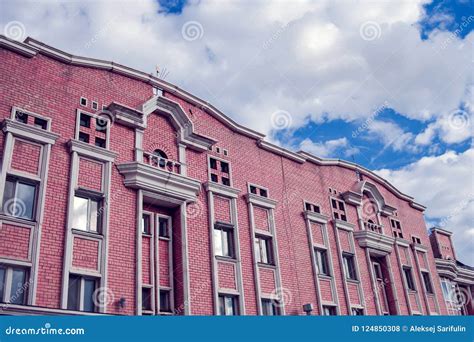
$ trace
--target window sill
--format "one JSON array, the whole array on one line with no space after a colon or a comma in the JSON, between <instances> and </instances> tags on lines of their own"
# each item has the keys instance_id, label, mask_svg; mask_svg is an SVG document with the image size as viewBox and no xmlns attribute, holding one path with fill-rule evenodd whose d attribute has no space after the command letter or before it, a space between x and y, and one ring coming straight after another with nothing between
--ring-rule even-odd
<instances>
[{"instance_id":1,"label":"window sill","mask_svg":"<svg viewBox=\"0 0 474 342\"><path fill-rule=\"evenodd\" d=\"M215 258L218 260L230 262L237 262L237 259L234 257L227 256L215 255Z\"/></svg>"},{"instance_id":2,"label":"window sill","mask_svg":"<svg viewBox=\"0 0 474 342\"><path fill-rule=\"evenodd\" d=\"M328 280L332 280L332 276L330 275L322 274L318 274L318 277L324 279Z\"/></svg>"},{"instance_id":3,"label":"window sill","mask_svg":"<svg viewBox=\"0 0 474 342\"><path fill-rule=\"evenodd\" d=\"M143 233L142 231L142 237L151 238L152 238L152 235L148 233Z\"/></svg>"},{"instance_id":4,"label":"window sill","mask_svg":"<svg viewBox=\"0 0 474 342\"><path fill-rule=\"evenodd\" d=\"M353 279L347 278L346 279L347 282L355 284L359 284L361 282L357 279Z\"/></svg>"},{"instance_id":5,"label":"window sill","mask_svg":"<svg viewBox=\"0 0 474 342\"><path fill-rule=\"evenodd\" d=\"M257 262L257 265L260 267L271 269L275 269L277 268L276 265L272 264L263 263L261 262Z\"/></svg>"},{"instance_id":6,"label":"window sill","mask_svg":"<svg viewBox=\"0 0 474 342\"><path fill-rule=\"evenodd\" d=\"M8 221L13 222L24 225L33 226L37 224L37 222L33 220L26 219L13 216L5 214L6 213L0 213L0 220L4 221Z\"/></svg>"},{"instance_id":7,"label":"window sill","mask_svg":"<svg viewBox=\"0 0 474 342\"><path fill-rule=\"evenodd\" d=\"M71 229L71 230L74 234L92 238L97 239L103 239L103 235L99 233L87 231L82 230L74 228Z\"/></svg>"},{"instance_id":8,"label":"window sill","mask_svg":"<svg viewBox=\"0 0 474 342\"><path fill-rule=\"evenodd\" d=\"M159 236L159 240L168 241L172 240L171 239L170 237Z\"/></svg>"}]
</instances>

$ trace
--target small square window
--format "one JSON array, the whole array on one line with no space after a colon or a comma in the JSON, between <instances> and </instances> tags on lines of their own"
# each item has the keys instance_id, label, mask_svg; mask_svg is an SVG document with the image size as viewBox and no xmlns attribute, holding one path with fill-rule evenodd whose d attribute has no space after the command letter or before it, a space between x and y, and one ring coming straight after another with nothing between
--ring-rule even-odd
<instances>
[{"instance_id":1,"label":"small square window","mask_svg":"<svg viewBox=\"0 0 474 342\"><path fill-rule=\"evenodd\" d=\"M216 147L216 153L220 154L220 148L218 147Z\"/></svg>"},{"instance_id":2,"label":"small square window","mask_svg":"<svg viewBox=\"0 0 474 342\"><path fill-rule=\"evenodd\" d=\"M98 110L99 107L97 102L96 101L92 101L92 109L97 110Z\"/></svg>"},{"instance_id":3,"label":"small square window","mask_svg":"<svg viewBox=\"0 0 474 342\"><path fill-rule=\"evenodd\" d=\"M83 106L87 106L87 99L83 97L81 97L80 100L80 105Z\"/></svg>"},{"instance_id":4,"label":"small square window","mask_svg":"<svg viewBox=\"0 0 474 342\"><path fill-rule=\"evenodd\" d=\"M34 122L34 126L41 129L46 130L47 128L47 124L48 124L47 120L36 117L35 116Z\"/></svg>"},{"instance_id":5,"label":"small square window","mask_svg":"<svg viewBox=\"0 0 474 342\"><path fill-rule=\"evenodd\" d=\"M160 290L160 312L164 312L168 313L171 312L171 294L170 290Z\"/></svg>"},{"instance_id":6,"label":"small square window","mask_svg":"<svg viewBox=\"0 0 474 342\"><path fill-rule=\"evenodd\" d=\"M95 146L103 148L107 147L106 146L106 140L102 138L96 137L95 140Z\"/></svg>"},{"instance_id":7,"label":"small square window","mask_svg":"<svg viewBox=\"0 0 474 342\"><path fill-rule=\"evenodd\" d=\"M228 156L228 152L225 148L223 151L224 156Z\"/></svg>"},{"instance_id":8,"label":"small square window","mask_svg":"<svg viewBox=\"0 0 474 342\"><path fill-rule=\"evenodd\" d=\"M264 189L260 189L260 196L265 197L267 197L267 191Z\"/></svg>"},{"instance_id":9,"label":"small square window","mask_svg":"<svg viewBox=\"0 0 474 342\"><path fill-rule=\"evenodd\" d=\"M86 142L84 143L89 143L89 134L83 133L84 132L79 132L79 141Z\"/></svg>"},{"instance_id":10,"label":"small square window","mask_svg":"<svg viewBox=\"0 0 474 342\"><path fill-rule=\"evenodd\" d=\"M90 128L90 125L91 119L90 115L89 115L82 113L80 115L80 126L83 127Z\"/></svg>"},{"instance_id":11,"label":"small square window","mask_svg":"<svg viewBox=\"0 0 474 342\"><path fill-rule=\"evenodd\" d=\"M256 187L251 185L250 188L250 192L253 194L257 194L257 188Z\"/></svg>"},{"instance_id":12,"label":"small square window","mask_svg":"<svg viewBox=\"0 0 474 342\"><path fill-rule=\"evenodd\" d=\"M213 169L217 170L217 160L213 158L210 158L210 168Z\"/></svg>"},{"instance_id":13,"label":"small square window","mask_svg":"<svg viewBox=\"0 0 474 342\"><path fill-rule=\"evenodd\" d=\"M215 174L211 174L211 181L217 183L218 181L218 176Z\"/></svg>"},{"instance_id":14,"label":"small square window","mask_svg":"<svg viewBox=\"0 0 474 342\"><path fill-rule=\"evenodd\" d=\"M15 121L20 122L26 124L28 123L28 115L25 113L20 111L16 111L15 114Z\"/></svg>"},{"instance_id":15,"label":"small square window","mask_svg":"<svg viewBox=\"0 0 474 342\"><path fill-rule=\"evenodd\" d=\"M220 178L222 179L222 184L226 186L230 186L230 179L225 177Z\"/></svg>"}]
</instances>

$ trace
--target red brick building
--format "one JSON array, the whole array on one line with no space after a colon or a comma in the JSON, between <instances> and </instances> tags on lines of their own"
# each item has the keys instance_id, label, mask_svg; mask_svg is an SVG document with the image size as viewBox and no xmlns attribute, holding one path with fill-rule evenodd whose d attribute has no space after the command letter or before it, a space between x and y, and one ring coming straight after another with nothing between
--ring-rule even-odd
<instances>
[{"instance_id":1,"label":"red brick building","mask_svg":"<svg viewBox=\"0 0 474 342\"><path fill-rule=\"evenodd\" d=\"M432 250L423 217L424 207L369 170L347 161L319 158L304 152L295 153L266 142L263 135L238 124L208 103L154 76L110 62L73 56L30 38L23 42L11 41L2 36L0 40L0 118L2 126L0 137L1 162L0 269L0 312L8 314L182 314L191 315L234 314L282 314L371 315L448 314L437 267L444 267L443 276L455 283L461 278L471 297L474 272L457 264L451 243L452 259L434 259L444 255L448 234L435 229L431 239L436 247Z\"/></svg>"}]
</instances>

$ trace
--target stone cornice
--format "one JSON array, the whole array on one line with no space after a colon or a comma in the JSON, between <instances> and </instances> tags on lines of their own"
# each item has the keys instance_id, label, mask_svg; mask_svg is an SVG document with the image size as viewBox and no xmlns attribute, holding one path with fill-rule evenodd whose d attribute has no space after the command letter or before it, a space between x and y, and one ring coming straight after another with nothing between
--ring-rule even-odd
<instances>
[{"instance_id":1,"label":"stone cornice","mask_svg":"<svg viewBox=\"0 0 474 342\"><path fill-rule=\"evenodd\" d=\"M336 228L342 229L348 231L354 231L355 227L355 225L351 223L341 220L337 219L334 219L333 221Z\"/></svg>"},{"instance_id":2,"label":"stone cornice","mask_svg":"<svg viewBox=\"0 0 474 342\"><path fill-rule=\"evenodd\" d=\"M366 230L362 230L354 233L354 237L358 242L360 247L366 248L370 248L374 250L380 251L384 253L391 253L395 240L393 237L391 237Z\"/></svg>"},{"instance_id":3,"label":"stone cornice","mask_svg":"<svg viewBox=\"0 0 474 342\"><path fill-rule=\"evenodd\" d=\"M204 185L205 190L209 192L209 191L229 198L237 198L240 191L239 189L234 188L220 184L212 182L205 182Z\"/></svg>"},{"instance_id":4,"label":"stone cornice","mask_svg":"<svg viewBox=\"0 0 474 342\"><path fill-rule=\"evenodd\" d=\"M436 258L435 261L436 267L439 275L464 284L470 285L474 285L474 271L470 270L457 266L456 261L451 259L442 259Z\"/></svg>"},{"instance_id":5,"label":"stone cornice","mask_svg":"<svg viewBox=\"0 0 474 342\"><path fill-rule=\"evenodd\" d=\"M277 201L264 197L260 196L250 193L249 193L244 196L247 201L247 203L251 203L255 205L269 209L273 209L276 207Z\"/></svg>"},{"instance_id":6,"label":"stone cornice","mask_svg":"<svg viewBox=\"0 0 474 342\"><path fill-rule=\"evenodd\" d=\"M328 216L318 213L317 213L310 211L306 210L305 209L304 214L305 219L307 219L311 221L323 224L327 224L330 218Z\"/></svg>"},{"instance_id":7,"label":"stone cornice","mask_svg":"<svg viewBox=\"0 0 474 342\"><path fill-rule=\"evenodd\" d=\"M81 155L89 157L97 160L109 162L113 162L118 154L115 152L99 147L80 141L74 139L70 139L68 143L71 152L76 152Z\"/></svg>"},{"instance_id":8,"label":"stone cornice","mask_svg":"<svg viewBox=\"0 0 474 342\"><path fill-rule=\"evenodd\" d=\"M6 117L3 122L3 127L2 129L5 133L10 131L13 135L27 139L47 144L54 144L59 137L59 135L55 133L30 125L22 123L12 120Z\"/></svg>"}]
</instances>

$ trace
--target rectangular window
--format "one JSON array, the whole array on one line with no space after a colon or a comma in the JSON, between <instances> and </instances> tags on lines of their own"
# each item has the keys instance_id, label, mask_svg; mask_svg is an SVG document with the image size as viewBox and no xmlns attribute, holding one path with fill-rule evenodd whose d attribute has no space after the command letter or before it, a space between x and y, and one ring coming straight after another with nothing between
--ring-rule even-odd
<instances>
[{"instance_id":1,"label":"rectangular window","mask_svg":"<svg viewBox=\"0 0 474 342\"><path fill-rule=\"evenodd\" d=\"M446 301L451 301L451 286L448 280L444 279L441 281L443 296Z\"/></svg>"},{"instance_id":2,"label":"rectangular window","mask_svg":"<svg viewBox=\"0 0 474 342\"><path fill-rule=\"evenodd\" d=\"M36 117L35 116L34 122L34 126L41 129L46 130L47 128L47 124L48 124L47 120Z\"/></svg>"},{"instance_id":3,"label":"rectangular window","mask_svg":"<svg viewBox=\"0 0 474 342\"><path fill-rule=\"evenodd\" d=\"M170 237L169 226L169 218L159 217L158 222L159 220L159 236L161 237L168 238Z\"/></svg>"},{"instance_id":4,"label":"rectangular window","mask_svg":"<svg viewBox=\"0 0 474 342\"><path fill-rule=\"evenodd\" d=\"M379 263L375 262L373 264L374 273L376 278L379 279L383 279L381 267Z\"/></svg>"},{"instance_id":5,"label":"rectangular window","mask_svg":"<svg viewBox=\"0 0 474 342\"><path fill-rule=\"evenodd\" d=\"M323 315L328 316L333 316L337 315L337 311L335 306L332 306L326 305L324 306L323 307Z\"/></svg>"},{"instance_id":6,"label":"rectangular window","mask_svg":"<svg viewBox=\"0 0 474 342\"><path fill-rule=\"evenodd\" d=\"M142 290L142 310L147 311L151 311L152 309L152 289L147 287L143 287Z\"/></svg>"},{"instance_id":7,"label":"rectangular window","mask_svg":"<svg viewBox=\"0 0 474 342\"><path fill-rule=\"evenodd\" d=\"M416 291L415 285L412 273L412 271L411 267L405 266L403 266L403 270L406 283L406 285L409 290Z\"/></svg>"},{"instance_id":8,"label":"rectangular window","mask_svg":"<svg viewBox=\"0 0 474 342\"><path fill-rule=\"evenodd\" d=\"M102 138L96 137L95 140L95 146L103 148L106 148L106 140Z\"/></svg>"},{"instance_id":9,"label":"rectangular window","mask_svg":"<svg viewBox=\"0 0 474 342\"><path fill-rule=\"evenodd\" d=\"M422 276L426 292L429 294L434 294L433 289L429 273L426 271L422 271Z\"/></svg>"},{"instance_id":10,"label":"rectangular window","mask_svg":"<svg viewBox=\"0 0 474 342\"><path fill-rule=\"evenodd\" d=\"M351 314L355 316L358 315L364 315L363 310L362 308L352 308L351 310Z\"/></svg>"},{"instance_id":11,"label":"rectangular window","mask_svg":"<svg viewBox=\"0 0 474 342\"><path fill-rule=\"evenodd\" d=\"M317 271L319 275L323 275L330 276L330 272L329 267L327 250L323 249L315 248L315 254L317 269Z\"/></svg>"},{"instance_id":12,"label":"rectangular window","mask_svg":"<svg viewBox=\"0 0 474 342\"><path fill-rule=\"evenodd\" d=\"M73 215L72 228L85 231L93 232L97 233L100 232L101 205L101 201L94 199L89 198L76 195L73 202Z\"/></svg>"},{"instance_id":13,"label":"rectangular window","mask_svg":"<svg viewBox=\"0 0 474 342\"><path fill-rule=\"evenodd\" d=\"M228 316L239 315L239 313L237 301L237 296L231 295L226 295L220 294L219 297L219 315L224 315Z\"/></svg>"},{"instance_id":14,"label":"rectangular window","mask_svg":"<svg viewBox=\"0 0 474 342\"><path fill-rule=\"evenodd\" d=\"M28 114L25 113L20 111L16 111L15 114L15 121L20 122L26 124L28 123Z\"/></svg>"},{"instance_id":15,"label":"rectangular window","mask_svg":"<svg viewBox=\"0 0 474 342\"><path fill-rule=\"evenodd\" d=\"M225 177L221 177L222 183L222 184L226 186L230 186L230 179Z\"/></svg>"},{"instance_id":16,"label":"rectangular window","mask_svg":"<svg viewBox=\"0 0 474 342\"><path fill-rule=\"evenodd\" d=\"M165 290L161 289L160 292L160 312L164 312L168 313L171 312L171 297L170 299L171 291L169 290Z\"/></svg>"},{"instance_id":17,"label":"rectangular window","mask_svg":"<svg viewBox=\"0 0 474 342\"><path fill-rule=\"evenodd\" d=\"M333 198L331 198L331 204L334 218L337 219L344 221L347 221L346 210L345 211L345 206L344 201Z\"/></svg>"},{"instance_id":18,"label":"rectangular window","mask_svg":"<svg viewBox=\"0 0 474 342\"><path fill-rule=\"evenodd\" d=\"M276 316L280 315L279 304L279 303L274 300L270 299L263 299L261 300L262 308L262 314L266 316Z\"/></svg>"},{"instance_id":19,"label":"rectangular window","mask_svg":"<svg viewBox=\"0 0 474 342\"><path fill-rule=\"evenodd\" d=\"M89 143L89 134L88 134L81 132L79 134L79 141L87 143Z\"/></svg>"},{"instance_id":20,"label":"rectangular window","mask_svg":"<svg viewBox=\"0 0 474 342\"><path fill-rule=\"evenodd\" d=\"M357 280L357 278L354 260L354 255L352 254L347 253L343 253L344 271L347 280L348 279L353 280Z\"/></svg>"},{"instance_id":21,"label":"rectangular window","mask_svg":"<svg viewBox=\"0 0 474 342\"><path fill-rule=\"evenodd\" d=\"M229 163L221 161L220 163L221 167L221 172L226 173L228 174L229 172Z\"/></svg>"},{"instance_id":22,"label":"rectangular window","mask_svg":"<svg viewBox=\"0 0 474 342\"><path fill-rule=\"evenodd\" d=\"M214 242L215 254L221 256L227 257L234 258L235 255L234 250L234 245L233 226L225 226L220 224L216 224L214 228Z\"/></svg>"},{"instance_id":23,"label":"rectangular window","mask_svg":"<svg viewBox=\"0 0 474 342\"><path fill-rule=\"evenodd\" d=\"M147 235L151 235L151 215L149 214L143 214L142 217L142 233Z\"/></svg>"},{"instance_id":24,"label":"rectangular window","mask_svg":"<svg viewBox=\"0 0 474 342\"><path fill-rule=\"evenodd\" d=\"M256 187L251 185L250 188L250 192L253 194L257 194L257 188Z\"/></svg>"},{"instance_id":25,"label":"rectangular window","mask_svg":"<svg viewBox=\"0 0 474 342\"><path fill-rule=\"evenodd\" d=\"M22 305L26 304L28 287L29 284L28 279L28 270L24 268L16 267L0 267L0 302L9 302L13 304L17 304ZM9 298L5 298L7 291L7 286L10 291ZM7 284L7 279L9 279L9 283Z\"/></svg>"},{"instance_id":26,"label":"rectangular window","mask_svg":"<svg viewBox=\"0 0 474 342\"><path fill-rule=\"evenodd\" d=\"M68 302L67 307L69 310L91 312L96 312L97 308L94 301L94 297L97 287L97 279L89 277L87 277L71 274L69 277L68 298Z\"/></svg>"},{"instance_id":27,"label":"rectangular window","mask_svg":"<svg viewBox=\"0 0 474 342\"><path fill-rule=\"evenodd\" d=\"M80 126L83 127L90 128L91 119L90 115L89 115L82 113L80 115Z\"/></svg>"},{"instance_id":28,"label":"rectangular window","mask_svg":"<svg viewBox=\"0 0 474 342\"><path fill-rule=\"evenodd\" d=\"M268 195L267 190L263 189L260 189L260 196L264 197L268 197Z\"/></svg>"},{"instance_id":29,"label":"rectangular window","mask_svg":"<svg viewBox=\"0 0 474 342\"><path fill-rule=\"evenodd\" d=\"M272 243L272 241L271 237L261 236L256 236L254 241L255 245L256 253L256 259L258 263L269 264L273 265L274 263Z\"/></svg>"},{"instance_id":30,"label":"rectangular window","mask_svg":"<svg viewBox=\"0 0 474 342\"><path fill-rule=\"evenodd\" d=\"M213 158L210 158L210 168L216 170L217 170L217 160Z\"/></svg>"},{"instance_id":31,"label":"rectangular window","mask_svg":"<svg viewBox=\"0 0 474 342\"><path fill-rule=\"evenodd\" d=\"M36 184L18 179L13 177L7 177L5 185L3 200L3 210L4 214L11 216L29 220L33 220L35 214L36 192Z\"/></svg>"},{"instance_id":32,"label":"rectangular window","mask_svg":"<svg viewBox=\"0 0 474 342\"><path fill-rule=\"evenodd\" d=\"M211 181L217 183L218 181L218 176L215 174L211 174Z\"/></svg>"}]
</instances>

